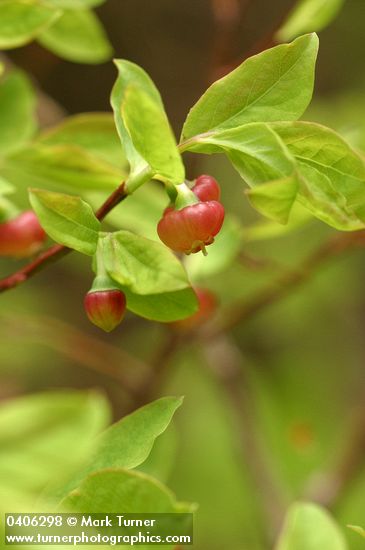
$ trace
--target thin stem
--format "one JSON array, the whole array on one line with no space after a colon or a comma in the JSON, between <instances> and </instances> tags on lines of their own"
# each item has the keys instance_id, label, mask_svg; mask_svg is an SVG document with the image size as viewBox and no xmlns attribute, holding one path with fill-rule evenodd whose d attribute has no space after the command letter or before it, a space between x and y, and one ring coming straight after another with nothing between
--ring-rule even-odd
<instances>
[{"instance_id":1,"label":"thin stem","mask_svg":"<svg viewBox=\"0 0 365 550\"><path fill-rule=\"evenodd\" d=\"M59 260L72 251L72 250L62 245L55 244L43 252L36 258L28 264L13 274L0 280L0 293L11 289L23 283L36 274L41 271L54 262ZM126 189L125 182L122 182L97 211L96 216L100 221L104 219L110 211L128 196L128 193Z\"/></svg>"}]
</instances>

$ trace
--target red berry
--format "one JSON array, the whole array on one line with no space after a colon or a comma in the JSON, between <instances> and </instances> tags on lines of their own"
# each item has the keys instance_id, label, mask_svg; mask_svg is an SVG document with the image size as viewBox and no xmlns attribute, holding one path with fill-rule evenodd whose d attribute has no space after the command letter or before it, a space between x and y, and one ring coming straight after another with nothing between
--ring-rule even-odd
<instances>
[{"instance_id":1,"label":"red berry","mask_svg":"<svg viewBox=\"0 0 365 550\"><path fill-rule=\"evenodd\" d=\"M199 200L204 202L213 200L218 201L220 200L221 192L220 187L216 179L211 176L207 175L202 175L197 178L194 186L192 190Z\"/></svg>"},{"instance_id":2,"label":"red berry","mask_svg":"<svg viewBox=\"0 0 365 550\"><path fill-rule=\"evenodd\" d=\"M214 313L217 307L217 299L214 293L209 290L200 288L196 288L195 291L197 298L198 298L199 308L197 312L191 316L185 319L172 323L175 328L181 329L185 330L194 328L202 324L210 319Z\"/></svg>"},{"instance_id":3,"label":"red berry","mask_svg":"<svg viewBox=\"0 0 365 550\"><path fill-rule=\"evenodd\" d=\"M34 212L30 210L24 212L15 218L4 223L0 224L0 256L6 256L20 258L29 256L40 250L46 238L46 234L42 228Z\"/></svg>"},{"instance_id":4,"label":"red berry","mask_svg":"<svg viewBox=\"0 0 365 550\"><path fill-rule=\"evenodd\" d=\"M111 331L120 324L124 316L126 308L126 298L124 293L117 289L114 290L90 291L85 295L84 305L87 315L90 321L97 326L107 332Z\"/></svg>"},{"instance_id":5,"label":"red berry","mask_svg":"<svg viewBox=\"0 0 365 550\"><path fill-rule=\"evenodd\" d=\"M164 214L157 227L158 234L162 242L174 251L183 252L187 254L199 252L200 250L205 251L205 246L213 243L215 237L221 229L224 219L224 208L218 201L210 201L197 203L178 210L168 209Z\"/></svg>"}]
</instances>

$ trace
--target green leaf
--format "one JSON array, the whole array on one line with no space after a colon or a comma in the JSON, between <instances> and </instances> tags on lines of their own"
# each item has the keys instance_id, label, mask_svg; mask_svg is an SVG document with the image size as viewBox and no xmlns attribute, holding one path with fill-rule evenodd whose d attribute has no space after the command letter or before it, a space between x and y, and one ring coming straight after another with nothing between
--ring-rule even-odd
<instances>
[{"instance_id":1,"label":"green leaf","mask_svg":"<svg viewBox=\"0 0 365 550\"><path fill-rule=\"evenodd\" d=\"M150 167L152 173L180 184L184 178L184 169L167 119L159 92L150 78L140 67L128 61L122 60L115 60L118 71L118 77L111 94L111 102L114 112L116 126L127 158L131 168L131 177Z\"/></svg>"},{"instance_id":2,"label":"green leaf","mask_svg":"<svg viewBox=\"0 0 365 550\"><path fill-rule=\"evenodd\" d=\"M50 482L58 481L79 467L93 450L95 437L107 425L109 418L109 408L103 397L95 393L67 392L50 392L19 398L0 406L0 435L2 452L0 458L0 482L2 490L6 487L17 489L23 493L38 493Z\"/></svg>"},{"instance_id":3,"label":"green leaf","mask_svg":"<svg viewBox=\"0 0 365 550\"><path fill-rule=\"evenodd\" d=\"M128 167L115 126L114 120L112 115L108 113L85 113L83 114L71 116L63 120L60 124L45 132L37 139L39 143L52 146L57 145L71 145L79 147L85 152L96 158L108 163L127 173Z\"/></svg>"},{"instance_id":4,"label":"green leaf","mask_svg":"<svg viewBox=\"0 0 365 550\"><path fill-rule=\"evenodd\" d=\"M289 176L288 177L273 181L257 186L252 189L247 191L246 193L253 207L261 213L271 219L280 223L287 224L292 207L297 196L298 188L298 182L297 177Z\"/></svg>"},{"instance_id":5,"label":"green leaf","mask_svg":"<svg viewBox=\"0 0 365 550\"><path fill-rule=\"evenodd\" d=\"M35 95L28 79L21 71L13 71L0 83L0 154L4 155L17 148L30 138L34 133L36 129L35 110Z\"/></svg>"},{"instance_id":6,"label":"green leaf","mask_svg":"<svg viewBox=\"0 0 365 550\"><path fill-rule=\"evenodd\" d=\"M159 294L145 295L139 295L132 292L126 287L122 287L127 297L127 308L134 313L147 319L162 322L171 322L186 318L194 314L198 309L198 303L194 291L190 288L173 292L167 292Z\"/></svg>"},{"instance_id":7,"label":"green leaf","mask_svg":"<svg viewBox=\"0 0 365 550\"><path fill-rule=\"evenodd\" d=\"M171 129L166 115L159 102L156 102L147 92L132 85L126 89L125 98L122 108L122 114L126 126L134 146L149 165L153 171L160 179L169 181L175 183L182 183L185 177L185 173L180 154L177 148L175 139Z\"/></svg>"},{"instance_id":8,"label":"green leaf","mask_svg":"<svg viewBox=\"0 0 365 550\"><path fill-rule=\"evenodd\" d=\"M280 45L247 59L242 65L228 75L214 83L191 110L185 123L182 134L182 139L186 140L198 134L209 132L217 128L233 128L249 122L262 122L284 120L296 120L303 114L311 99L313 91L315 63L318 49L318 39L316 34L302 36L289 45Z\"/></svg>"},{"instance_id":9,"label":"green leaf","mask_svg":"<svg viewBox=\"0 0 365 550\"><path fill-rule=\"evenodd\" d=\"M2 0L0 3L0 49L8 49L24 45L32 40L44 29L55 21L61 13L56 8L46 4L31 2L28 0Z\"/></svg>"},{"instance_id":10,"label":"green leaf","mask_svg":"<svg viewBox=\"0 0 365 550\"><path fill-rule=\"evenodd\" d=\"M100 241L104 264L109 276L119 284L128 287L133 293L142 295L151 294L158 294L180 290L189 287L189 282L185 271L181 263L172 252L160 243L151 240L123 230L115 233L109 233L101 236Z\"/></svg>"},{"instance_id":11,"label":"green leaf","mask_svg":"<svg viewBox=\"0 0 365 550\"><path fill-rule=\"evenodd\" d=\"M306 503L298 503L293 505L288 512L284 527L275 550L347 550L347 545L343 536L339 528L327 511L317 505Z\"/></svg>"},{"instance_id":12,"label":"green leaf","mask_svg":"<svg viewBox=\"0 0 365 550\"><path fill-rule=\"evenodd\" d=\"M87 255L95 255L99 235L100 223L96 218L90 206L79 197L34 189L30 191L30 202L35 211L44 230L57 242Z\"/></svg>"},{"instance_id":13,"label":"green leaf","mask_svg":"<svg viewBox=\"0 0 365 550\"><path fill-rule=\"evenodd\" d=\"M301 0L294 8L285 22L279 31L277 36L280 41L286 41L291 40L297 36L308 32L319 31L328 26L337 15L344 4L345 0Z\"/></svg>"},{"instance_id":14,"label":"green leaf","mask_svg":"<svg viewBox=\"0 0 365 550\"><path fill-rule=\"evenodd\" d=\"M85 9L77 11L71 9L63 11L62 15L50 26L37 37L40 43L54 53L70 61L93 64L104 62L111 58L112 54L112 48L104 30L96 15L92 11Z\"/></svg>"},{"instance_id":15,"label":"green leaf","mask_svg":"<svg viewBox=\"0 0 365 550\"><path fill-rule=\"evenodd\" d=\"M361 229L365 220L365 164L363 158L357 153L335 132L323 126L314 123L302 122L286 123L273 123L270 127L275 130L296 160L299 173L303 182L300 195L306 203L311 202L314 214L317 207L319 218L324 208L327 210L334 206L340 214L340 218L326 214L328 223L341 229ZM317 192L319 200L317 204L314 196Z\"/></svg>"},{"instance_id":16,"label":"green leaf","mask_svg":"<svg viewBox=\"0 0 365 550\"><path fill-rule=\"evenodd\" d=\"M239 173L249 186L254 187L254 191L248 193L252 199L252 205L269 217L286 224L295 199L298 187L295 159L290 153L280 138L266 123L250 123L236 128L225 130L216 130L204 135L199 135L190 141L186 149L193 151L211 154L217 152L225 153ZM262 184L267 184L263 189Z\"/></svg>"},{"instance_id":17,"label":"green leaf","mask_svg":"<svg viewBox=\"0 0 365 550\"><path fill-rule=\"evenodd\" d=\"M125 172L113 165L100 159L77 146L71 145L46 145L36 143L12 154L5 159L2 165L2 174L12 183L19 187L27 186L44 187L53 186L57 189L74 191L99 190L114 190L125 176Z\"/></svg>"},{"instance_id":18,"label":"green leaf","mask_svg":"<svg viewBox=\"0 0 365 550\"><path fill-rule=\"evenodd\" d=\"M135 468L144 462L149 455L156 440L168 427L176 411L182 404L182 398L170 397L164 397L140 408L110 427L98 440L97 446L93 455L83 468L74 476L64 489L65 493L78 486L83 479L90 474L99 470L115 467L130 469Z\"/></svg>"},{"instance_id":19,"label":"green leaf","mask_svg":"<svg viewBox=\"0 0 365 550\"><path fill-rule=\"evenodd\" d=\"M174 495L162 484L150 477L139 472L116 468L98 472L86 478L81 486L62 501L61 506L68 511L89 513L102 513L106 510L111 513L150 513L163 513L186 512L192 511L190 505L182 505L176 501Z\"/></svg>"}]
</instances>

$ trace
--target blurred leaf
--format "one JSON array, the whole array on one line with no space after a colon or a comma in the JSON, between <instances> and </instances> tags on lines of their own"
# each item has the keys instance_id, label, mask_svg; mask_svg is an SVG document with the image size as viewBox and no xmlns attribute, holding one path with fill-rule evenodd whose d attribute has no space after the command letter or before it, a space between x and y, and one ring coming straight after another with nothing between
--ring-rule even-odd
<instances>
[{"instance_id":1,"label":"blurred leaf","mask_svg":"<svg viewBox=\"0 0 365 550\"><path fill-rule=\"evenodd\" d=\"M215 239L214 247L209 252L207 258L200 254L191 255L186 258L185 263L189 276L193 281L208 278L224 271L231 265L242 247L243 228L234 217L230 215L226 215L222 229Z\"/></svg>"},{"instance_id":2,"label":"blurred leaf","mask_svg":"<svg viewBox=\"0 0 365 550\"><path fill-rule=\"evenodd\" d=\"M81 8L90 8L99 6L103 4L106 0L47 0L48 4L50 4L60 8L68 8L77 10Z\"/></svg>"},{"instance_id":3,"label":"blurred leaf","mask_svg":"<svg viewBox=\"0 0 365 550\"><path fill-rule=\"evenodd\" d=\"M157 438L167 429L175 412L182 405L182 398L164 397L138 409L110 427L98 440L96 450L86 464L70 481L63 492L68 492L78 486L83 479L90 474L99 470L115 467L130 469L137 467L147 459Z\"/></svg>"},{"instance_id":4,"label":"blurred leaf","mask_svg":"<svg viewBox=\"0 0 365 550\"><path fill-rule=\"evenodd\" d=\"M347 550L347 545L343 535L335 522L326 510L316 505L308 503L298 503L293 505L288 512L284 527L275 550Z\"/></svg>"},{"instance_id":5,"label":"blurred leaf","mask_svg":"<svg viewBox=\"0 0 365 550\"><path fill-rule=\"evenodd\" d=\"M58 480L80 466L93 449L95 436L105 427L109 419L109 411L106 401L99 394L92 393L63 392L59 391L40 394L19 398L0 406L0 435L2 451L0 458L0 486L17 489L24 493L35 493L40 491L50 482Z\"/></svg>"},{"instance_id":6,"label":"blurred leaf","mask_svg":"<svg viewBox=\"0 0 365 550\"><path fill-rule=\"evenodd\" d=\"M63 120L60 124L45 132L39 137L37 141L42 144L51 146L58 145L71 145L79 147L94 157L111 164L127 174L128 166L121 145L112 115L108 113L85 113L78 115L70 116Z\"/></svg>"},{"instance_id":7,"label":"blurred leaf","mask_svg":"<svg viewBox=\"0 0 365 550\"><path fill-rule=\"evenodd\" d=\"M12 71L0 84L0 155L6 154L18 147L32 136L36 130L35 109L35 96L31 85L25 74L19 71Z\"/></svg>"},{"instance_id":8,"label":"blurred leaf","mask_svg":"<svg viewBox=\"0 0 365 550\"><path fill-rule=\"evenodd\" d=\"M99 190L114 190L125 176L125 172L110 164L93 156L86 151L77 146L71 145L58 145L48 146L36 143L8 156L2 164L2 175L20 189L28 186L41 187L52 187L58 190L74 191Z\"/></svg>"},{"instance_id":9,"label":"blurred leaf","mask_svg":"<svg viewBox=\"0 0 365 550\"><path fill-rule=\"evenodd\" d=\"M296 5L279 31L277 36L280 41L286 41L291 40L297 36L308 32L319 31L329 25L336 16L344 4L345 0L300 0L300 2Z\"/></svg>"},{"instance_id":10,"label":"blurred leaf","mask_svg":"<svg viewBox=\"0 0 365 550\"><path fill-rule=\"evenodd\" d=\"M313 217L311 213L298 202L295 202L291 211L288 223L285 225L266 219L261 220L256 223L244 228L243 233L244 240L249 242L252 241L258 241L276 238L278 237L285 236L307 224Z\"/></svg>"},{"instance_id":11,"label":"blurred leaf","mask_svg":"<svg viewBox=\"0 0 365 550\"><path fill-rule=\"evenodd\" d=\"M348 525L347 527L351 529L353 531L360 535L364 538L365 538L365 531L362 527L353 525Z\"/></svg>"},{"instance_id":12,"label":"blurred leaf","mask_svg":"<svg viewBox=\"0 0 365 550\"><path fill-rule=\"evenodd\" d=\"M184 168L163 105L159 92L150 78L141 68L130 62L123 60L115 60L118 71L118 77L112 92L111 101L114 112L116 124L126 155L131 167L131 174L134 175L150 167L153 174L176 183L181 183L184 179Z\"/></svg>"},{"instance_id":13,"label":"blurred leaf","mask_svg":"<svg viewBox=\"0 0 365 550\"><path fill-rule=\"evenodd\" d=\"M78 10L71 9L63 11L61 16L50 26L36 37L42 45L56 54L70 61L93 64L104 62L111 58L112 54L112 48L104 30L96 15L91 11L86 9Z\"/></svg>"},{"instance_id":14,"label":"blurred leaf","mask_svg":"<svg viewBox=\"0 0 365 550\"><path fill-rule=\"evenodd\" d=\"M311 99L313 91L314 75L314 70L318 47L318 39L315 34L302 36L289 45L280 45L250 58L228 75L214 83L191 110L183 128L182 139L185 140L217 128L233 128L249 122L261 122L283 120L296 120L303 114Z\"/></svg>"},{"instance_id":15,"label":"blurred leaf","mask_svg":"<svg viewBox=\"0 0 365 550\"><path fill-rule=\"evenodd\" d=\"M28 0L2 0L0 3L0 49L8 49L21 46L32 40L44 29L55 21L61 13L54 7L45 3L35 3Z\"/></svg>"},{"instance_id":16,"label":"blurred leaf","mask_svg":"<svg viewBox=\"0 0 365 550\"><path fill-rule=\"evenodd\" d=\"M291 210L297 195L298 189L298 182L297 177L290 176L282 179L272 181L255 187L245 192L246 193L253 207L264 215L280 223L287 224Z\"/></svg>"},{"instance_id":17,"label":"blurred leaf","mask_svg":"<svg viewBox=\"0 0 365 550\"><path fill-rule=\"evenodd\" d=\"M35 211L44 230L57 242L65 246L76 250L87 255L91 255L95 254L99 235L100 223L95 216L90 206L79 197L33 189L30 192L30 202Z\"/></svg>"},{"instance_id":18,"label":"blurred leaf","mask_svg":"<svg viewBox=\"0 0 365 550\"><path fill-rule=\"evenodd\" d=\"M192 506L184 503L178 503L172 493L163 485L149 476L136 471L124 470L120 468L99 471L86 478L80 487L61 502L62 508L73 512L96 513L103 513L107 511L111 513L119 513L122 509L124 513L167 513L188 512L192 511Z\"/></svg>"},{"instance_id":19,"label":"blurred leaf","mask_svg":"<svg viewBox=\"0 0 365 550\"><path fill-rule=\"evenodd\" d=\"M10 194L14 192L15 190L14 186L2 177L0 175L0 196Z\"/></svg>"},{"instance_id":20,"label":"blurred leaf","mask_svg":"<svg viewBox=\"0 0 365 550\"><path fill-rule=\"evenodd\" d=\"M171 322L183 319L192 315L198 310L198 304L196 296L193 290L189 288L173 292L165 292L160 294L144 295L140 295L133 293L126 287L122 287L127 297L127 308L134 313L147 319L162 322Z\"/></svg>"},{"instance_id":21,"label":"blurred leaf","mask_svg":"<svg viewBox=\"0 0 365 550\"><path fill-rule=\"evenodd\" d=\"M150 294L158 294L180 290L189 287L189 282L185 271L181 263L167 247L159 243L134 234L128 231L120 231L101 236L100 241L104 264L107 271L111 278L121 285L127 287L134 293L143 295Z\"/></svg>"}]
</instances>

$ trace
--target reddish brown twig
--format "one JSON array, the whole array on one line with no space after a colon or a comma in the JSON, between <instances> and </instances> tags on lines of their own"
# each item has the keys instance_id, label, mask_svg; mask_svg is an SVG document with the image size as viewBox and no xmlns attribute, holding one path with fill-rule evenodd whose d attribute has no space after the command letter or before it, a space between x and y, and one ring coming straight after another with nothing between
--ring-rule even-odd
<instances>
[{"instance_id":1,"label":"reddish brown twig","mask_svg":"<svg viewBox=\"0 0 365 550\"><path fill-rule=\"evenodd\" d=\"M323 244L314 252L296 269L280 275L271 283L251 298L227 309L224 314L224 318L214 323L211 327L207 327L207 333L210 338L227 331L240 324L250 319L263 309L285 297L295 288L309 280L318 269L328 261L354 248L365 246L365 231L358 231L350 233L340 233L331 238Z\"/></svg>"},{"instance_id":2,"label":"reddish brown twig","mask_svg":"<svg viewBox=\"0 0 365 550\"><path fill-rule=\"evenodd\" d=\"M72 250L64 246L56 244L52 246L43 252L36 258L28 264L16 272L0 281L0 293L11 289L26 281L40 271L52 263L60 259L72 251ZM103 220L112 209L128 196L125 185L125 182L122 182L97 211L96 216L99 220Z\"/></svg>"}]
</instances>

